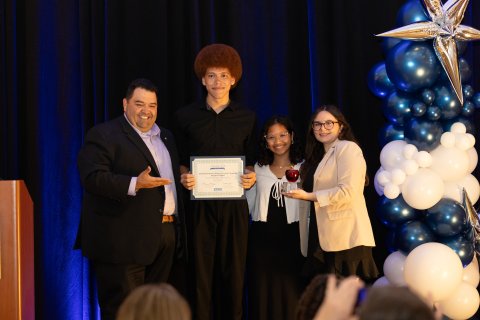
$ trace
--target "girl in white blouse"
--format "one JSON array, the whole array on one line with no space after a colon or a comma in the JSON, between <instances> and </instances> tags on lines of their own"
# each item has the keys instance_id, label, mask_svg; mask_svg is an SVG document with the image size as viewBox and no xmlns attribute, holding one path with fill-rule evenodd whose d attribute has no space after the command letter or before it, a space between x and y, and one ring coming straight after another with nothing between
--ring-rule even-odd
<instances>
[{"instance_id":1,"label":"girl in white blouse","mask_svg":"<svg viewBox=\"0 0 480 320\"><path fill-rule=\"evenodd\" d=\"M304 228L306 230L306 216L308 208L308 202L300 200L284 198L281 191L282 185L287 182L285 175L286 170L291 169L299 170L302 159L302 152L290 122L287 118L275 116L267 121L262 132L259 159L255 166L256 178L256 185L247 192L252 222L249 232L249 242L247 258L248 315L248 319L293 319L297 302L303 288L300 276L304 261L300 244L299 219L303 215ZM303 242L303 254L306 255L306 236Z\"/></svg>"}]
</instances>

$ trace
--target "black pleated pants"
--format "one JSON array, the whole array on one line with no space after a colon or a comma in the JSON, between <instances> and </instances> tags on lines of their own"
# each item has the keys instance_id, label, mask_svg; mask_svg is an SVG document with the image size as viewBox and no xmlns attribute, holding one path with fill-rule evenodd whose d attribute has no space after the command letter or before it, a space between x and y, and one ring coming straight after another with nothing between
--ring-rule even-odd
<instances>
[{"instance_id":1,"label":"black pleated pants","mask_svg":"<svg viewBox=\"0 0 480 320\"><path fill-rule=\"evenodd\" d=\"M248 205L246 200L203 200L195 202L193 222L194 238L194 263L196 283L195 297L195 319L201 320L218 319L242 319L243 313L242 307L243 299L243 291L248 235Z\"/></svg>"}]
</instances>

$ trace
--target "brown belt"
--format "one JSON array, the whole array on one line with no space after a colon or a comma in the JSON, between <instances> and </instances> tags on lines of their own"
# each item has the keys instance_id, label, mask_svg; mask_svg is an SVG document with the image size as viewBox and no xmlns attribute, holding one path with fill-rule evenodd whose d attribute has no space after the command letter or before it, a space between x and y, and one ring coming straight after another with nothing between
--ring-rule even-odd
<instances>
[{"instance_id":1,"label":"brown belt","mask_svg":"<svg viewBox=\"0 0 480 320\"><path fill-rule=\"evenodd\" d=\"M164 215L162 218L162 223L172 223L176 220L175 219L174 215Z\"/></svg>"}]
</instances>

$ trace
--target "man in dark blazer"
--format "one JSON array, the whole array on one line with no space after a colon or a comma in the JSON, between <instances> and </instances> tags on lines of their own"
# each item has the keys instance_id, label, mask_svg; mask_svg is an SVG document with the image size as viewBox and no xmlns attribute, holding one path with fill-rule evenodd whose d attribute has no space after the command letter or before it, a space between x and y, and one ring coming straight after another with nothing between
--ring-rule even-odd
<instances>
[{"instance_id":1,"label":"man in dark blazer","mask_svg":"<svg viewBox=\"0 0 480 320\"><path fill-rule=\"evenodd\" d=\"M82 214L76 245L91 262L96 276L99 302L103 319L114 319L118 308L126 296L135 288L145 283L164 282L168 280L175 258L185 256L186 246L183 204L181 198L178 155L173 136L167 129L158 127L155 122L157 115L157 90L154 84L145 79L137 79L130 84L123 100L124 115L90 129L85 138L85 142L78 155L78 167L84 191Z\"/></svg>"}]
</instances>

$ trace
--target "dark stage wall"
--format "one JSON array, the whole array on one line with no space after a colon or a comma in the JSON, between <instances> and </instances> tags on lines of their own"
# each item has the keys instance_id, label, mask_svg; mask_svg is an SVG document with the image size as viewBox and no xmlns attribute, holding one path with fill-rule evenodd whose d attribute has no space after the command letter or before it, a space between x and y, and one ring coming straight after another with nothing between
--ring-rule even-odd
<instances>
[{"instance_id":1,"label":"dark stage wall","mask_svg":"<svg viewBox=\"0 0 480 320\"><path fill-rule=\"evenodd\" d=\"M35 203L36 303L37 319L97 319L96 302L88 265L79 252L72 249L79 219L82 192L76 168L76 157L85 132L94 125L122 114L121 100L127 85L133 78L146 77L154 81L160 89L158 123L169 128L174 110L204 96L203 89L192 71L193 59L200 48L208 43L221 42L235 46L243 59L244 75L232 96L256 111L261 122L273 114L287 114L294 120L297 131L304 135L312 109L321 104L332 103L340 105L349 119L366 155L371 180L379 165L379 146L377 135L385 121L382 115L381 101L368 91L367 74L374 64L383 59L380 40L373 35L396 28L396 15L404 1L398 0L353 1L349 0L280 0L270 1L248 0L114 0L0 0L0 178L25 180ZM375 253L380 269L386 254L384 229L376 220L374 212L377 197L372 184L365 190L378 245ZM471 0L463 24L480 29L480 1ZM474 71L480 69L480 43L468 47L467 58ZM480 91L480 75L474 72L473 87Z\"/></svg>"}]
</instances>

